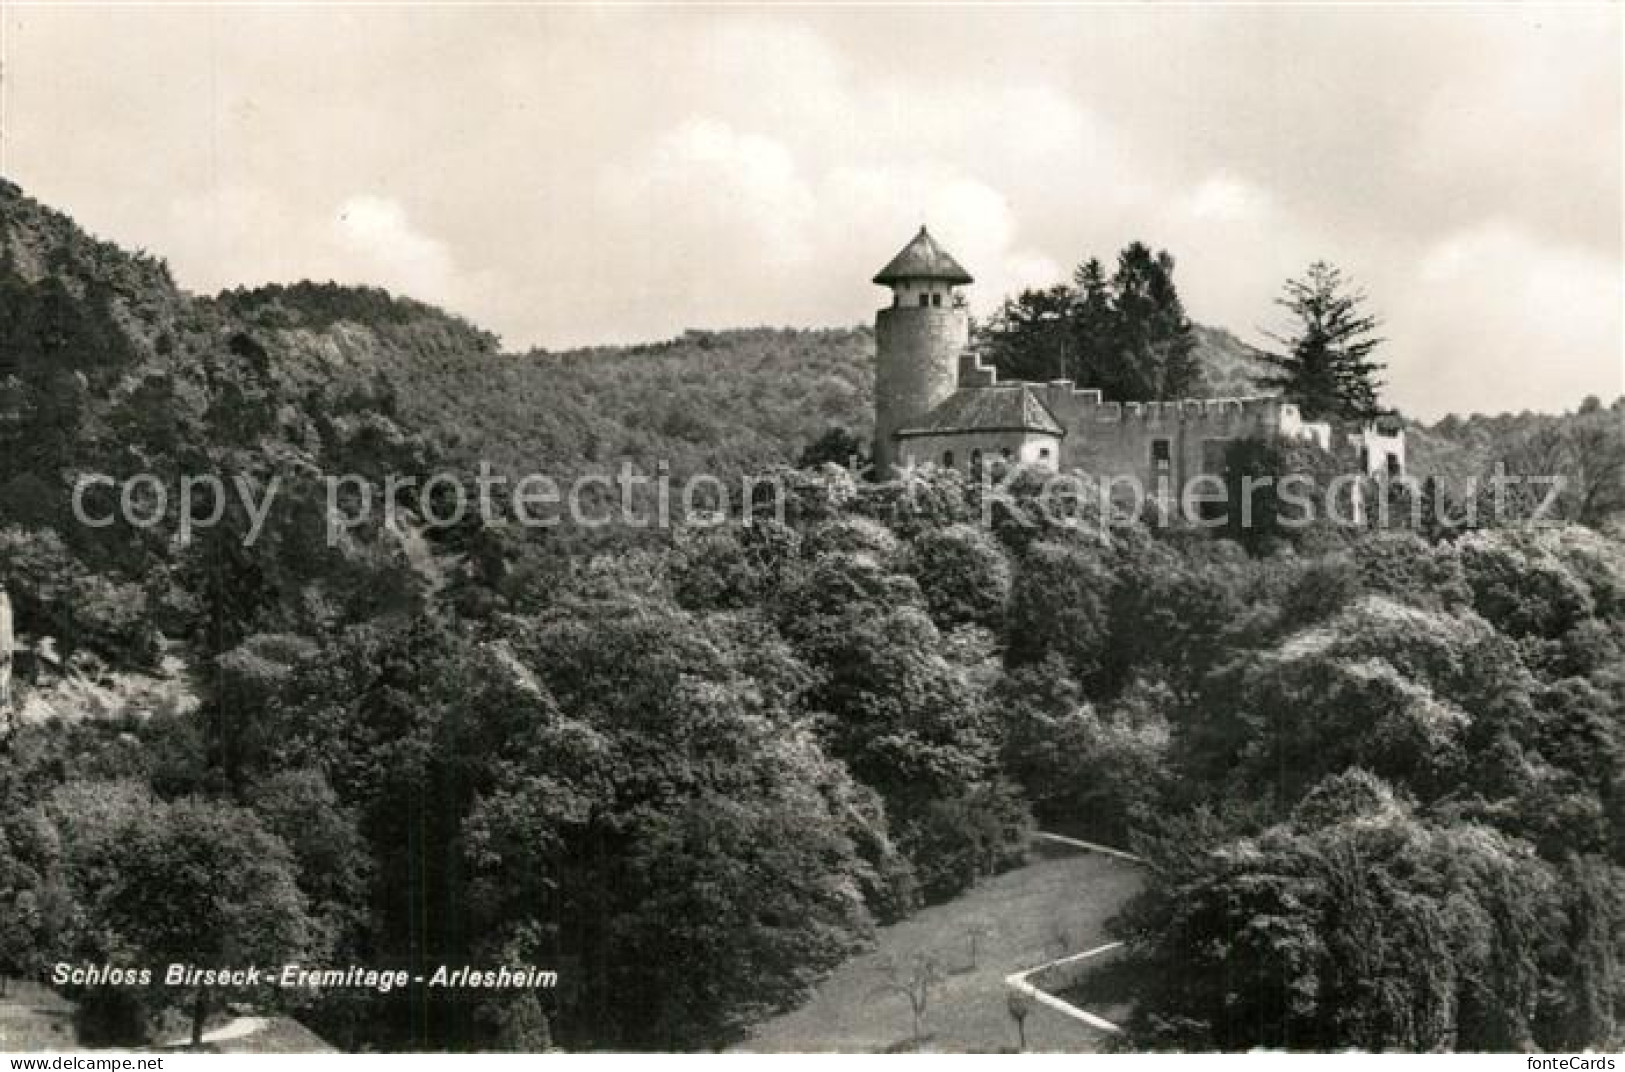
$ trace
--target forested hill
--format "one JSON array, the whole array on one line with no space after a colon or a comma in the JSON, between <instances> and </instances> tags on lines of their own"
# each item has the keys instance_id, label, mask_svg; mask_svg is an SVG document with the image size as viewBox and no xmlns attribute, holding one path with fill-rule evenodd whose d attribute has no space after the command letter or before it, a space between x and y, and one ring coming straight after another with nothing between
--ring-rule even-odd
<instances>
[{"instance_id":1,"label":"forested hill","mask_svg":"<svg viewBox=\"0 0 1625 1072\"><path fill-rule=\"evenodd\" d=\"M311 283L232 290L213 298L190 296L176 287L163 261L89 237L70 220L7 184L0 188L4 225L5 325L11 374L43 346L56 349L25 378L27 398L12 394L12 410L50 398L75 409L84 426L49 437L80 462L123 446L148 454L265 446L294 455L353 459L358 439L400 448L405 442L466 461L476 455L500 470L545 472L563 479L581 470L613 469L624 457L647 468L662 459L678 474L704 469L727 474L791 461L832 426L866 439L872 418L873 336L867 327L690 332L666 341L632 346L502 355L495 336L431 306L375 289ZM1196 327L1207 395L1248 394L1262 366L1254 350L1220 328ZM80 326L79 335L43 343L29 317ZM12 417L13 434L25 441L39 431ZM44 379L77 375L83 381L47 389Z\"/></svg>"},{"instance_id":2,"label":"forested hill","mask_svg":"<svg viewBox=\"0 0 1625 1072\"><path fill-rule=\"evenodd\" d=\"M359 531L350 546L321 547L322 473L424 473L434 465L438 438L401 418L396 398L398 370L430 362L495 360L495 338L435 309L373 291L309 285L201 299L178 289L162 261L88 237L70 219L0 185L0 555L25 630L59 637L69 655L80 645L122 662L153 659L159 634L221 651L257 626L296 629L371 615L392 601L405 605L416 582L377 530ZM247 519L234 507L217 530L187 545L176 540L178 511L147 494L140 506L160 519L151 526L88 527L71 517L72 489L88 473L121 480L150 473L173 494L182 475L214 474L253 490L281 483L278 517L250 561L240 554L230 569L222 562ZM99 487L85 498L91 510L105 517L115 506L116 493ZM216 611L200 615L200 599Z\"/></svg>"},{"instance_id":3,"label":"forested hill","mask_svg":"<svg viewBox=\"0 0 1625 1072\"><path fill-rule=\"evenodd\" d=\"M397 532L360 527L346 547L308 547L327 473L415 477L446 469L471 475L483 461L499 473L544 473L563 484L583 472L613 473L627 460L649 474L663 463L677 480L703 470L727 480L799 459L808 445L838 427L862 444L870 431L874 341L868 327L691 332L661 343L563 352L502 353L496 336L431 306L374 289L304 282L194 296L178 288L162 260L87 236L71 219L0 183L0 538L11 543L7 556L28 563L53 595L78 594L81 620L136 618L160 624L172 640L195 628L195 593L185 575L205 549L176 547L173 518L147 529L92 529L73 524L67 514L73 482L84 473L154 473L173 487L183 473L217 473L263 487L279 480L286 532L269 531L240 597L255 628L314 629L405 600L418 583L409 569L380 585L374 572L396 570L401 554ZM1542 454L1581 449L1562 442L1563 423L1514 418L1495 423L1447 421L1416 439L1412 469L1470 472L1535 438ZM1261 368L1258 352L1221 329L1196 328L1208 394L1247 394ZM125 626L110 622L84 638L103 649L141 648ZM52 615L23 585L24 620ZM215 647L241 637L248 623L234 623L213 640Z\"/></svg>"},{"instance_id":4,"label":"forested hill","mask_svg":"<svg viewBox=\"0 0 1625 1072\"><path fill-rule=\"evenodd\" d=\"M63 471L122 471L139 462L167 466L183 456L256 465L243 451L332 468L356 463L366 472L436 457L486 460L499 470L545 472L562 479L586 469L613 469L624 457L649 469L662 459L679 475L703 468L725 474L793 461L808 444L834 425L864 438L870 423L873 339L868 329L697 331L654 345L501 355L495 337L433 307L372 289L308 283L234 290L212 298L188 295L176 286L162 260L89 237L70 220L7 184L0 187L4 250L0 261L5 387L6 484L49 479ZM37 512L41 499L27 486L0 490L0 508L13 517Z\"/></svg>"},{"instance_id":5,"label":"forested hill","mask_svg":"<svg viewBox=\"0 0 1625 1072\"><path fill-rule=\"evenodd\" d=\"M669 341L637 346L520 354L482 363L476 373L455 361L421 362L397 370L402 412L422 426L445 430L446 440L489 461L495 468L566 476L581 470L613 470L624 457L651 472L657 461L667 462L677 476L704 470L725 476L794 462L804 448L833 426L868 435L873 381L873 335L865 328L802 330L764 328L717 332L691 331Z\"/></svg>"},{"instance_id":6,"label":"forested hill","mask_svg":"<svg viewBox=\"0 0 1625 1072\"><path fill-rule=\"evenodd\" d=\"M872 330L859 328L690 331L667 341L624 347L596 347L557 353L537 351L483 364L476 373L455 359L408 362L394 369L402 411L418 427L441 429L458 445L476 447L498 469L568 473L580 468L612 468L624 457L645 465L663 459L678 475L705 468L725 475L794 461L809 444L832 428L843 428L864 442L871 431L874 347ZM1198 352L1206 368L1205 395L1217 396L1253 393L1262 367L1253 349L1223 330L1197 326Z\"/></svg>"},{"instance_id":7,"label":"forested hill","mask_svg":"<svg viewBox=\"0 0 1625 1072\"><path fill-rule=\"evenodd\" d=\"M624 459L727 474L787 461L833 423L864 433L873 340L865 330L698 332L651 348L515 356L459 318L373 290L307 284L189 297L154 258L121 252L5 186L0 194L0 567L33 661L17 682L25 706L41 692L182 662L197 704L129 704L99 717L68 703L0 726L0 976L38 976L52 963L142 965L190 949L196 963L558 966L566 983L550 994L425 987L279 994L321 1036L351 1049L711 1049L789 1006L888 923L1021 860L1034 819L1152 855L1146 892L1120 926L1140 982L1130 1043L1154 1048L1613 1049L1625 1019L1625 792L1625 547L1606 521L1622 482L1597 460L1621 455L1618 415L1592 403L1572 418L1461 423L1464 458L1523 443L1531 465L1583 461L1596 525L1453 527L1432 511L1415 532L1378 531L1378 520L1200 531L1123 519L1106 541L1080 516L1056 517L1031 479L993 497L952 471L926 473L909 495L826 466L783 472L784 516L584 546L564 530L469 524L425 535L429 497L403 493L401 525L372 516L328 538L329 475L360 476L355 495L447 470L466 483L476 459L565 478ZM130 1046L161 1038L175 1013L265 994L68 985L85 1042ZM70 491L83 473L159 478L132 499L144 521L93 528L69 516ZM220 523L185 535L154 489L215 473L237 493ZM1298 445L1293 457L1241 459L1305 472L1330 459ZM1269 940L1238 947L1232 939L1261 917L1282 921ZM236 498L275 489L275 506L259 519ZM87 504L104 517L119 504L104 487Z\"/></svg>"},{"instance_id":8,"label":"forested hill","mask_svg":"<svg viewBox=\"0 0 1625 1072\"><path fill-rule=\"evenodd\" d=\"M872 426L874 338L868 326L820 329L764 328L686 332L672 339L644 344L490 356L488 348L425 350L407 345L369 346L364 326L439 314L414 302L392 302L379 292L307 285L233 292L222 299L260 332L293 325L336 333L329 350L352 353L351 365L373 367L391 387L401 421L427 435L461 461L487 460L496 471L567 477L583 471L613 471L625 458L651 472L657 460L681 476L705 470L725 477L792 462L829 429L842 428L864 443ZM1255 350L1222 329L1197 326L1198 352L1205 367L1204 395L1216 396L1256 393L1256 377L1264 370ZM349 321L352 332L331 332L339 320Z\"/></svg>"}]
</instances>

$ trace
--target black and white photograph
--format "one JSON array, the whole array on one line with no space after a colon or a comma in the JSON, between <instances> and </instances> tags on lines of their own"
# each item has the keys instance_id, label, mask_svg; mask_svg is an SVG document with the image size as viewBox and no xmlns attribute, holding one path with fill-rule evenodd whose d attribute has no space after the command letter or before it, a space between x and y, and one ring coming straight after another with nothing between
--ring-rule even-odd
<instances>
[{"instance_id":1,"label":"black and white photograph","mask_svg":"<svg viewBox=\"0 0 1625 1072\"><path fill-rule=\"evenodd\" d=\"M145 1072L275 1053L344 1063L422 1055L673 1055L1070 1054L1210 1063L1238 1054L1499 1054L1506 1070L1618 1070L1625 1016L1625 6L1592 4L0 2L0 1057L8 1068Z\"/></svg>"}]
</instances>

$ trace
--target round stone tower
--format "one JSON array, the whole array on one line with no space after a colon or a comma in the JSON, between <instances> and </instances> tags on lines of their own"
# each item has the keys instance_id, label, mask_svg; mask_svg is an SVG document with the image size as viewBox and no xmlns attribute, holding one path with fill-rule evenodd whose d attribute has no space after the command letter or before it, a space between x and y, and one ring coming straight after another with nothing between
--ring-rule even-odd
<instances>
[{"instance_id":1,"label":"round stone tower","mask_svg":"<svg viewBox=\"0 0 1625 1072\"><path fill-rule=\"evenodd\" d=\"M876 314L877 362L875 392L874 480L885 480L893 475L898 461L894 432L926 414L957 388L959 356L969 343L969 316L956 300L955 287L973 282L972 278L922 227L917 235L872 281L892 289L892 304Z\"/></svg>"}]
</instances>

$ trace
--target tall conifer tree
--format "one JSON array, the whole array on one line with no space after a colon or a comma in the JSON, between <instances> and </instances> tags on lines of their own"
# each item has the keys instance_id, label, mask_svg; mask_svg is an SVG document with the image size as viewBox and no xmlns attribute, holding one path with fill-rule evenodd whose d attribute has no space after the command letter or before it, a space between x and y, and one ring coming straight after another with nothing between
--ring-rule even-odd
<instances>
[{"instance_id":1,"label":"tall conifer tree","mask_svg":"<svg viewBox=\"0 0 1625 1072\"><path fill-rule=\"evenodd\" d=\"M1269 336L1285 348L1285 353L1266 353L1264 358L1279 371L1264 381L1265 386L1276 388L1299 405L1306 419L1338 418L1348 420L1366 420L1385 412L1378 402L1378 390L1384 385L1376 377L1385 367L1370 358L1384 340L1376 334L1379 319L1362 311L1367 295L1350 285L1339 269L1325 262L1314 262L1302 279L1287 280L1277 304L1291 312L1298 322L1293 332Z\"/></svg>"}]
</instances>

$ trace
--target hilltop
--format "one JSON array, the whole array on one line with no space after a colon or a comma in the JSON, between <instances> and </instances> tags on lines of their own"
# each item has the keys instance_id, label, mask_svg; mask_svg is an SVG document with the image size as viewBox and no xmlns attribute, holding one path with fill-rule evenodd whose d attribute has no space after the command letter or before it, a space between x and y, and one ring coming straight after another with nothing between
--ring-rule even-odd
<instances>
[{"instance_id":1,"label":"hilltop","mask_svg":"<svg viewBox=\"0 0 1625 1072\"><path fill-rule=\"evenodd\" d=\"M1232 397L1261 393L1260 381L1272 371L1258 349L1244 342L1224 328L1192 324L1196 342L1195 354L1202 371L1200 397Z\"/></svg>"},{"instance_id":2,"label":"hilltop","mask_svg":"<svg viewBox=\"0 0 1625 1072\"><path fill-rule=\"evenodd\" d=\"M725 475L793 461L807 445L834 426L866 439L872 422L873 338L869 327L690 331L668 340L630 346L502 354L496 336L438 308L374 288L308 282L233 289L208 298L181 291L162 260L88 236L70 218L0 185L4 251L0 271L15 309L7 313L11 350L28 329L26 308L57 305L86 331L51 356L54 369L85 375L81 433L70 446L79 460L123 446L154 454L188 446L212 454L224 447L265 449L319 464L350 460L358 436L464 460L479 456L499 470L545 472L565 479L581 471L613 470L624 457L646 468L663 459L679 474L705 469ZM1251 394L1264 367L1257 351L1220 327L1195 327L1206 395Z\"/></svg>"},{"instance_id":3,"label":"hilltop","mask_svg":"<svg viewBox=\"0 0 1625 1072\"><path fill-rule=\"evenodd\" d=\"M436 471L545 474L562 484L585 473L614 474L625 461L647 474L664 465L676 481L703 470L726 481L796 461L810 444L837 427L864 443L872 425L874 338L869 327L690 331L668 341L632 346L504 353L495 335L431 305L373 288L304 282L193 295L178 287L163 260L88 235L69 217L0 182L0 549L45 592L77 601L72 624L23 584L19 612L34 628L76 636L106 654L155 665L157 636L185 639L198 629L196 609L204 548L175 546L173 521L134 532L78 526L67 513L77 475L153 473L173 486L183 473L215 472L262 487L279 480L306 519L321 509L317 483L324 473L423 480ZM444 569L424 577L423 554L391 527L359 526L344 547L312 547L309 531L291 521L267 534L237 593L254 627L301 631L412 604L426 584L441 587ZM1413 427L1412 473L1472 474L1524 441L1552 435L1553 419L1534 417ZM1195 327L1207 395L1252 394L1264 366L1259 352L1220 327ZM440 532L434 550L492 564L508 551L469 546L469 532ZM560 532L552 541L559 550L629 534ZM247 635L248 625L213 639L223 645Z\"/></svg>"},{"instance_id":4,"label":"hilltop","mask_svg":"<svg viewBox=\"0 0 1625 1072\"><path fill-rule=\"evenodd\" d=\"M1023 864L1034 824L1137 850L1157 863L1118 925L1137 984L1128 1038L1139 1046L1577 1049L1616 1042L1619 826L1625 559L1606 526L1388 532L1328 520L1304 532L1230 526L1232 540L1128 519L1105 541L1050 511L1035 480L992 492L952 471L926 471L907 494L827 466L783 471L784 520L656 529L426 524L436 493L398 489L399 520L370 515L327 539L335 475L358 497L441 472L466 490L480 461L567 478L629 462L728 475L785 463L835 423L864 434L873 340L863 328L688 333L663 345L508 355L490 333L433 307L372 289L308 283L191 296L157 259L100 242L9 186L0 196L0 563L33 664L18 671L22 710L0 733L0 974L37 977L46 964L154 962L174 949L225 950L259 964L529 963L570 980L547 996L418 988L282 996L300 1021L341 1049L721 1049L812 997L861 1014L872 974L909 969L860 959L869 946L954 974L964 932L982 928L959 911L915 916L984 885L965 913L998 915L1024 884L987 881ZM1112 911L1096 875L1067 912L1047 894L990 929L989 972L955 973L940 995L974 1035L927 1023L947 1044L978 1045L1009 1018L996 976L1041 945L1068 953ZM133 1005L122 989L66 983L81 1043L171 1040L166 1024L260 995L152 987ZM1592 403L1572 417L1441 424L1464 458L1500 455L1531 428L1580 457L1595 488L1616 415ZM234 499L222 523L187 536L158 493L204 472L277 502L261 519ZM156 477L132 498L143 520L97 528L70 516L72 489L84 473ZM1307 940L1205 961L1259 904ZM1386 1021L1381 995L1426 1002L1425 1033ZM1282 1025L1276 992L1254 993L1252 978L1315 996ZM1216 381L1245 376L1250 352L1211 333L1230 363ZM1417 934L1443 936L1424 974L1411 973ZM1376 950L1375 976L1336 951ZM1344 914L1349 889L1389 892ZM104 516L119 503L102 487L86 503Z\"/></svg>"}]
</instances>

